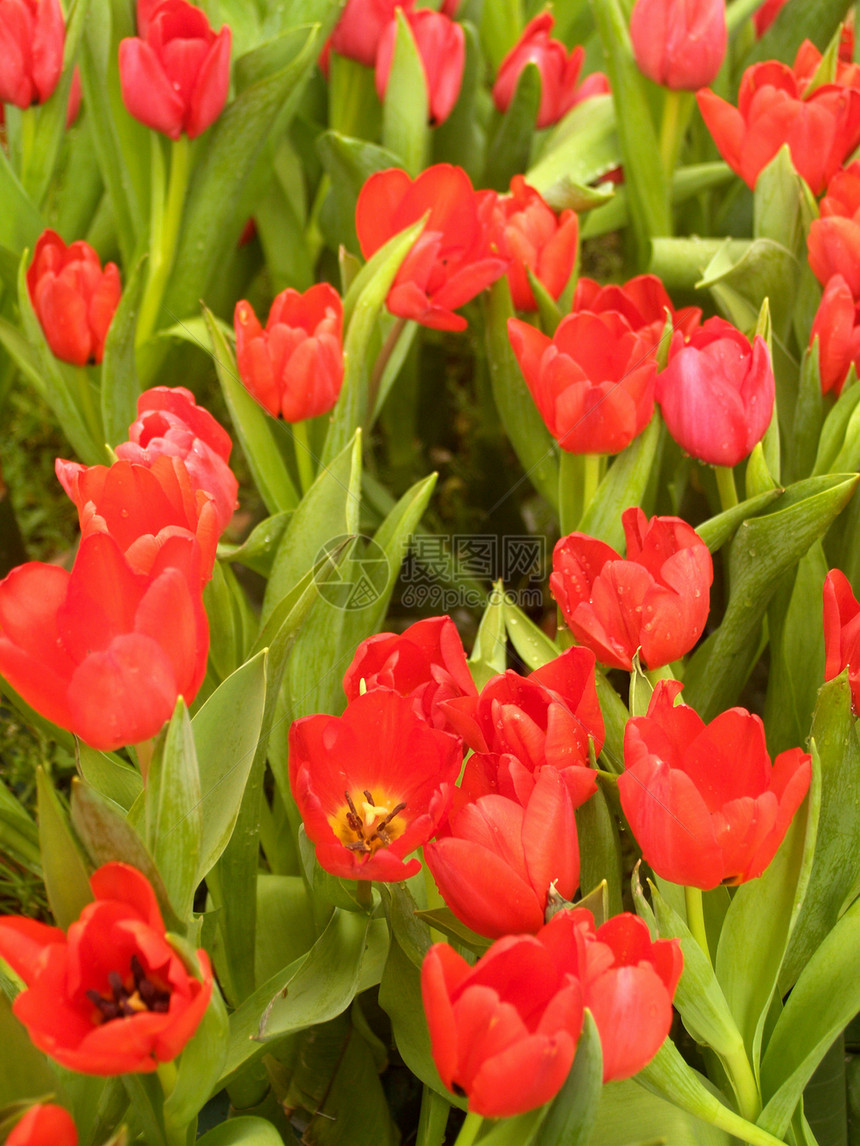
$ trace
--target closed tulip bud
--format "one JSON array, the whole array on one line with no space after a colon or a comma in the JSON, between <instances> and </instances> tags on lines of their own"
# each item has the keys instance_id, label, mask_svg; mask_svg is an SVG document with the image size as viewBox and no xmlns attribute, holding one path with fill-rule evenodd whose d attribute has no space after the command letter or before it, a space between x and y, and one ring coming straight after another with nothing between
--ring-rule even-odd
<instances>
[{"instance_id":1,"label":"closed tulip bud","mask_svg":"<svg viewBox=\"0 0 860 1146\"><path fill-rule=\"evenodd\" d=\"M59 359L79 366L102 361L106 336L121 295L119 271L114 263L107 263L103 270L97 253L85 241L76 241L67 247L60 236L51 230L46 230L37 241L32 262L27 272L27 284L32 305L52 352Z\"/></svg>"},{"instance_id":2,"label":"closed tulip bud","mask_svg":"<svg viewBox=\"0 0 860 1146\"><path fill-rule=\"evenodd\" d=\"M682 337L675 335L667 368L658 376L656 396L669 432L682 449L690 455L712 465L733 466L748 456L764 435L771 421L775 396L775 382L766 343L757 335L752 346L743 334L722 318L711 318L684 345Z\"/></svg>"},{"instance_id":3,"label":"closed tulip bud","mask_svg":"<svg viewBox=\"0 0 860 1146\"><path fill-rule=\"evenodd\" d=\"M860 309L843 277L837 273L828 282L812 324L810 339L810 348L818 339L821 388L823 393L833 391L836 396L840 394L851 366L860 367Z\"/></svg>"},{"instance_id":4,"label":"closed tulip bud","mask_svg":"<svg viewBox=\"0 0 860 1146\"><path fill-rule=\"evenodd\" d=\"M0 101L24 108L45 102L57 87L62 70L65 41L65 22L58 0L0 0Z\"/></svg>"},{"instance_id":5,"label":"closed tulip bud","mask_svg":"<svg viewBox=\"0 0 860 1146\"><path fill-rule=\"evenodd\" d=\"M303 294L287 288L274 299L264 331L249 302L242 300L235 307L234 318L238 369L242 382L255 399L274 417L282 416L287 422L296 422L328 412L336 404L343 378L342 324L343 314L341 298L329 283L319 283Z\"/></svg>"},{"instance_id":6,"label":"closed tulip bud","mask_svg":"<svg viewBox=\"0 0 860 1146\"><path fill-rule=\"evenodd\" d=\"M847 666L854 710L860 712L860 607L847 578L841 570L833 569L828 572L823 589L823 623L825 647L825 681L837 677Z\"/></svg>"},{"instance_id":7,"label":"closed tulip bud","mask_svg":"<svg viewBox=\"0 0 860 1146\"><path fill-rule=\"evenodd\" d=\"M622 284L602 284L582 275L577 281L572 307L573 312L583 311L599 314L613 311L624 320L632 331L646 339L649 345L656 348L664 332L669 316L674 331L681 331L687 339L700 324L702 313L701 308L691 307L676 309L661 280L654 274L641 274Z\"/></svg>"},{"instance_id":8,"label":"closed tulip bud","mask_svg":"<svg viewBox=\"0 0 860 1146\"><path fill-rule=\"evenodd\" d=\"M725 0L636 0L631 17L630 31L635 59L640 70L651 80L670 89L694 91L713 82L721 67L727 49L727 33Z\"/></svg>"},{"instance_id":9,"label":"closed tulip bud","mask_svg":"<svg viewBox=\"0 0 860 1146\"><path fill-rule=\"evenodd\" d=\"M499 254L510 260L507 275L515 308L533 312L537 306L527 272L531 271L554 299L558 299L570 278L576 261L578 242L578 221L575 211L566 208L557 216L538 192L527 185L523 177L519 175L511 179L510 194L498 197L495 204L493 227L495 244Z\"/></svg>"},{"instance_id":10,"label":"closed tulip bud","mask_svg":"<svg viewBox=\"0 0 860 1146\"><path fill-rule=\"evenodd\" d=\"M183 132L193 140L208 128L220 114L227 97L230 67L231 29L225 25L216 36L203 11L184 0L163 0L148 16L144 38L130 37L121 41L119 51L119 72L123 102L131 115L147 126L177 140Z\"/></svg>"},{"instance_id":11,"label":"closed tulip bud","mask_svg":"<svg viewBox=\"0 0 860 1146\"><path fill-rule=\"evenodd\" d=\"M455 23L444 14L430 9L421 9L406 16L424 71L429 102L428 120L436 127L446 120L456 104L460 91L465 63L465 34L461 25ZM376 88L380 99L384 100L393 59L398 23L392 19L382 36L376 58Z\"/></svg>"},{"instance_id":12,"label":"closed tulip bud","mask_svg":"<svg viewBox=\"0 0 860 1146\"><path fill-rule=\"evenodd\" d=\"M811 222L808 237L808 256L811 269L824 286L836 275L842 276L853 297L860 298L860 161L854 161L845 169L836 173L827 186L827 191L820 204L820 216Z\"/></svg>"},{"instance_id":13,"label":"closed tulip bud","mask_svg":"<svg viewBox=\"0 0 860 1146\"><path fill-rule=\"evenodd\" d=\"M577 89L577 83L585 56L584 48L579 46L570 51L559 41L549 38L555 18L547 11L538 15L527 24L519 40L502 61L492 92L495 107L501 112L505 112L514 96L521 72L530 63L534 63L539 70L541 78L541 97L536 124L537 128L545 128L555 123L583 97Z\"/></svg>"},{"instance_id":14,"label":"closed tulip bud","mask_svg":"<svg viewBox=\"0 0 860 1146\"><path fill-rule=\"evenodd\" d=\"M37 1104L29 1108L6 1139L6 1146L77 1146L78 1142L77 1132L73 1119L64 1108L54 1104Z\"/></svg>"},{"instance_id":15,"label":"closed tulip bud","mask_svg":"<svg viewBox=\"0 0 860 1146\"><path fill-rule=\"evenodd\" d=\"M374 67L380 41L385 30L395 17L398 7L408 16L414 6L414 0L348 0L328 42L331 49L341 55L352 59L368 67Z\"/></svg>"}]
</instances>

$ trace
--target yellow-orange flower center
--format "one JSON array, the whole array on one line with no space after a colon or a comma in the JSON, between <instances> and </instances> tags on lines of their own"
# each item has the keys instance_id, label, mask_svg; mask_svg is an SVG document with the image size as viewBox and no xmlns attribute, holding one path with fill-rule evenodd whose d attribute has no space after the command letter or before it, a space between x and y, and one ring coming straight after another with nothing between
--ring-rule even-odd
<instances>
[{"instance_id":1,"label":"yellow-orange flower center","mask_svg":"<svg viewBox=\"0 0 860 1146\"><path fill-rule=\"evenodd\" d=\"M381 847L388 847L404 832L406 824L399 817L406 806L405 802L396 802L393 797L384 797L378 802L370 791L366 789L360 792L344 792L345 805L330 820L334 833L349 850L369 856Z\"/></svg>"}]
</instances>

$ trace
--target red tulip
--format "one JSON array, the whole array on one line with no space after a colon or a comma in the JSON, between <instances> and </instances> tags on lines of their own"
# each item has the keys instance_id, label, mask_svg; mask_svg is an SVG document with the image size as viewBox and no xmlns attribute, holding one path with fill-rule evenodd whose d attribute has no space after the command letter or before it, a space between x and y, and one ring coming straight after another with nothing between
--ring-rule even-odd
<instances>
[{"instance_id":1,"label":"red tulip","mask_svg":"<svg viewBox=\"0 0 860 1146\"><path fill-rule=\"evenodd\" d=\"M810 785L811 757L797 748L780 753L771 765L760 718L739 707L723 712L706 726L694 709L673 703L682 686L676 681L660 681L653 693L647 716L631 719L626 726L624 744L625 771L617 780L622 808L647 863L664 879L706 890L722 884L734 885L758 877L770 863Z\"/></svg>"},{"instance_id":2,"label":"red tulip","mask_svg":"<svg viewBox=\"0 0 860 1146\"><path fill-rule=\"evenodd\" d=\"M183 460L195 488L204 491L214 499L218 515L219 530L223 531L229 522L236 506L238 483L228 464L232 446L231 437L206 409L196 405L193 394L185 388L160 386L149 389L139 396L137 406L138 419L129 427L129 441L116 446L116 457L151 467L160 455Z\"/></svg>"},{"instance_id":3,"label":"red tulip","mask_svg":"<svg viewBox=\"0 0 860 1146\"><path fill-rule=\"evenodd\" d=\"M544 766L534 780L531 793L524 802L490 792L453 810L435 841L425 845L425 858L442 896L455 915L476 932L492 938L519 932L536 932L544 924L548 893L551 886L565 899L570 901L579 884L579 857L575 816L569 789L555 768Z\"/></svg>"},{"instance_id":4,"label":"red tulip","mask_svg":"<svg viewBox=\"0 0 860 1146\"><path fill-rule=\"evenodd\" d=\"M507 324L510 341L526 382L541 415L562 449L572 453L616 454L622 451L646 426L653 415L656 366L648 339L631 331L623 318L612 312L597 314L578 312L564 318L551 339L533 327L513 317Z\"/></svg>"},{"instance_id":5,"label":"red tulip","mask_svg":"<svg viewBox=\"0 0 860 1146\"><path fill-rule=\"evenodd\" d=\"M292 289L283 290L273 301L264 332L249 302L242 300L236 304L234 315L238 369L243 383L255 399L274 417L282 416L288 422L296 422L328 412L336 403L342 384L344 366L342 344L343 309L340 296L329 283L319 283L302 294Z\"/></svg>"},{"instance_id":6,"label":"red tulip","mask_svg":"<svg viewBox=\"0 0 860 1146\"><path fill-rule=\"evenodd\" d=\"M694 91L713 82L721 67L727 48L727 33L725 0L636 0L631 17L630 32L635 60L640 69L651 81L671 89Z\"/></svg>"},{"instance_id":7,"label":"red tulip","mask_svg":"<svg viewBox=\"0 0 860 1146\"><path fill-rule=\"evenodd\" d=\"M397 7L407 15L413 10L415 0L348 0L329 41L330 48L343 56L356 60L368 67L374 67L380 40L386 28L395 17Z\"/></svg>"},{"instance_id":8,"label":"red tulip","mask_svg":"<svg viewBox=\"0 0 860 1146\"><path fill-rule=\"evenodd\" d=\"M220 114L227 97L230 67L231 29L225 25L216 36L203 11L184 0L163 0L149 15L144 38L130 37L122 40L119 49L119 70L123 102L131 115L147 126L177 140L183 132L192 140L204 132Z\"/></svg>"},{"instance_id":9,"label":"red tulip","mask_svg":"<svg viewBox=\"0 0 860 1146\"><path fill-rule=\"evenodd\" d=\"M37 241L32 261L27 272L27 285L31 301L52 352L59 359L80 366L90 362L101 363L106 337L121 294L119 271L114 263L107 263L103 271L97 253L85 241L76 241L67 247L59 235L47 229Z\"/></svg>"},{"instance_id":10,"label":"red tulip","mask_svg":"<svg viewBox=\"0 0 860 1146\"><path fill-rule=\"evenodd\" d=\"M515 308L534 312L537 306L526 269L531 271L554 299L558 299L570 278L576 261L578 241L578 221L575 211L567 209L557 216L538 192L526 184L522 175L516 175L511 181L509 195L501 196L496 201L493 221L495 246L500 255L510 260L507 275Z\"/></svg>"},{"instance_id":11,"label":"red tulip","mask_svg":"<svg viewBox=\"0 0 860 1146\"><path fill-rule=\"evenodd\" d=\"M64 1108L54 1104L38 1104L30 1107L14 1128L6 1140L6 1146L77 1146L78 1142L77 1132L73 1119Z\"/></svg>"},{"instance_id":12,"label":"red tulip","mask_svg":"<svg viewBox=\"0 0 860 1146\"><path fill-rule=\"evenodd\" d=\"M808 236L808 251L810 267L823 286L835 276L841 274L854 298L860 298L860 161L855 161L832 178L827 187L827 192L820 204L820 217L812 222Z\"/></svg>"},{"instance_id":13,"label":"red tulip","mask_svg":"<svg viewBox=\"0 0 860 1146\"><path fill-rule=\"evenodd\" d=\"M541 77L541 98L536 124L537 128L545 128L557 122L584 96L577 90L577 83L585 56L584 47L578 46L569 52L562 42L549 38L555 18L546 10L527 23L519 40L503 59L492 91L495 106L501 113L505 112L514 96L521 72L531 62L538 67Z\"/></svg>"},{"instance_id":14,"label":"red tulip","mask_svg":"<svg viewBox=\"0 0 860 1146\"><path fill-rule=\"evenodd\" d=\"M460 739L427 725L415 712L411 701L388 689L375 689L350 702L342 716L312 715L293 722L289 736L290 783L309 838L314 842L319 863L332 874L352 879L400 881L420 870L419 860L404 858L431 838L449 808L453 786L463 762Z\"/></svg>"},{"instance_id":15,"label":"red tulip","mask_svg":"<svg viewBox=\"0 0 860 1146\"><path fill-rule=\"evenodd\" d=\"M428 119L435 127L444 122L453 110L459 96L465 63L465 34L462 26L454 22L445 14L428 9L420 9L406 15L424 71L429 101ZM382 34L376 58L376 87L380 100L384 99L393 58L398 24L393 19Z\"/></svg>"},{"instance_id":16,"label":"red tulip","mask_svg":"<svg viewBox=\"0 0 860 1146\"><path fill-rule=\"evenodd\" d=\"M799 77L788 65L775 60L754 65L746 70L741 80L737 109L706 88L697 94L700 111L725 161L753 189L760 172L784 144L788 144L794 168L805 179L814 195L819 194L844 160L860 142L860 89L835 83L824 84L811 91L807 89L808 78Z\"/></svg>"},{"instance_id":17,"label":"red tulip","mask_svg":"<svg viewBox=\"0 0 860 1146\"><path fill-rule=\"evenodd\" d=\"M572 1065L583 1020L583 989L579 979L579 948L569 935L559 913L535 935L510 936L497 940L473 967L447 944L434 944L425 956L421 972L422 993L435 1063L444 1085L456 1094L467 1096L470 1110L489 1118L509 1117L539 1107L553 1098L563 1084Z\"/></svg>"},{"instance_id":18,"label":"red tulip","mask_svg":"<svg viewBox=\"0 0 860 1146\"><path fill-rule=\"evenodd\" d=\"M787 0L766 0L756 11L753 16L756 36L759 39L775 20L781 10L787 2Z\"/></svg>"},{"instance_id":19,"label":"red tulip","mask_svg":"<svg viewBox=\"0 0 860 1146\"><path fill-rule=\"evenodd\" d=\"M412 700L415 711L434 727L451 731L446 715L440 707L440 702L456 697L477 696L477 690L469 670L462 643L454 623L449 616L422 619L408 627L402 634L380 633L361 642L343 679L344 691L349 702L354 701L362 692L380 688L390 689Z\"/></svg>"},{"instance_id":20,"label":"red tulip","mask_svg":"<svg viewBox=\"0 0 860 1146\"><path fill-rule=\"evenodd\" d=\"M49 720L75 733L93 747L107 751L151 738L170 717L180 694L190 705L205 675L208 646L208 627L200 593L200 550L194 537L174 536L164 540L147 572L134 571L111 535L97 532L83 538L71 574L58 566L33 562L15 568L0 584L0 672L29 704Z\"/></svg>"},{"instance_id":21,"label":"red tulip","mask_svg":"<svg viewBox=\"0 0 860 1146\"><path fill-rule=\"evenodd\" d=\"M360 191L356 211L356 228L363 256L368 259L388 240L429 213L425 229L403 263L388 294L387 305L391 313L437 329L465 330L466 320L452 312L471 299L506 271L506 261L495 256L491 248L490 220L495 198L494 192L475 192L465 171L448 164L438 164L425 170L414 180L402 169L387 169L371 176Z\"/></svg>"},{"instance_id":22,"label":"red tulip","mask_svg":"<svg viewBox=\"0 0 860 1146\"><path fill-rule=\"evenodd\" d=\"M823 622L825 646L825 680L831 680L837 676L847 667L854 709L860 711L860 607L853 593L847 577L839 569L833 569L828 572L823 589Z\"/></svg>"},{"instance_id":23,"label":"red tulip","mask_svg":"<svg viewBox=\"0 0 860 1146\"><path fill-rule=\"evenodd\" d=\"M591 279L583 276L578 279L573 299L572 312L585 311L598 314L615 312L626 321L632 331L645 337L650 345L657 347L664 332L668 315L671 319L674 331L680 330L688 339L699 324L702 313L699 307L687 307L676 310L661 280L654 274L642 274L629 280L624 284L612 284L602 285Z\"/></svg>"},{"instance_id":24,"label":"red tulip","mask_svg":"<svg viewBox=\"0 0 860 1146\"><path fill-rule=\"evenodd\" d=\"M712 465L733 466L748 456L764 435L771 421L775 395L774 377L766 344L760 336L756 336L752 348L743 334L722 318L711 318L685 343L680 335L674 336L668 366L657 378L656 397L670 434L686 453Z\"/></svg>"},{"instance_id":25,"label":"red tulip","mask_svg":"<svg viewBox=\"0 0 860 1146\"><path fill-rule=\"evenodd\" d=\"M58 0L0 0L0 101L24 108L45 102L56 88L61 75L65 42L65 22Z\"/></svg>"},{"instance_id":26,"label":"red tulip","mask_svg":"<svg viewBox=\"0 0 860 1146\"><path fill-rule=\"evenodd\" d=\"M860 370L860 307L854 299L847 283L841 275L836 274L828 282L814 319L810 335L810 348L818 338L821 387L823 393L833 392L838 398L852 364Z\"/></svg>"},{"instance_id":27,"label":"red tulip","mask_svg":"<svg viewBox=\"0 0 860 1146\"><path fill-rule=\"evenodd\" d=\"M513 766L506 762L503 769L520 802L525 805L533 780L516 776L518 771L537 775L544 766L556 768L566 780L576 807L588 799L596 789L595 773L589 766L589 741L593 742L595 755L599 755L604 740L604 724L596 693L594 655L586 648L571 648L525 678L511 670L490 679L477 699L467 697L444 702L442 707L468 746L479 753L493 753L515 758Z\"/></svg>"},{"instance_id":28,"label":"red tulip","mask_svg":"<svg viewBox=\"0 0 860 1146\"><path fill-rule=\"evenodd\" d=\"M639 507L627 508L622 517L627 545L626 561L604 542L581 533L573 533L559 541L554 548L550 589L576 641L592 650L601 664L629 671L637 649L649 670L665 665L689 652L701 635L709 613L709 589L713 579L713 564L707 547L692 527L676 517L653 517L649 522Z\"/></svg>"},{"instance_id":29,"label":"red tulip","mask_svg":"<svg viewBox=\"0 0 860 1146\"><path fill-rule=\"evenodd\" d=\"M158 550L170 536L195 537L201 549L201 573L204 581L209 579L214 565L219 532L217 509L210 495L194 488L185 465L180 459L161 456L149 467L120 459L111 466L85 467L79 463L57 460L56 471L63 488L77 507L82 536L97 532L109 533L118 544L132 570L144 574L152 568Z\"/></svg>"},{"instance_id":30,"label":"red tulip","mask_svg":"<svg viewBox=\"0 0 860 1146\"><path fill-rule=\"evenodd\" d=\"M152 887L140 872L124 863L110 863L97 870L89 879L95 900L83 909L79 920L64 931L23 917L0 917L0 954L26 983L27 989L17 996L12 1009L38 1048L68 1069L86 1074L107 1075L155 1071L160 1063L174 1060L193 1034L207 1009L214 981L206 951L196 951L202 978L191 976L182 957L171 947Z\"/></svg>"}]
</instances>

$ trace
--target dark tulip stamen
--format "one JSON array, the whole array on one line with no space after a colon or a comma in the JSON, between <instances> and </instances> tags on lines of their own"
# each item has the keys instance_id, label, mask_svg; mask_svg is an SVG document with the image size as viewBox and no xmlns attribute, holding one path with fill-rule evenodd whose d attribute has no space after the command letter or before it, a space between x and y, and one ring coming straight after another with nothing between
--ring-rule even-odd
<instances>
[{"instance_id":1,"label":"dark tulip stamen","mask_svg":"<svg viewBox=\"0 0 860 1146\"><path fill-rule=\"evenodd\" d=\"M147 977L146 973L137 956L133 955L130 962L133 986L130 990L117 971L109 971L108 978L111 995L105 996L92 989L86 992L87 997L97 1010L104 1023L120 1017L129 1017L144 1011L159 1013L165 1013L169 1010L170 992L161 988Z\"/></svg>"}]
</instances>

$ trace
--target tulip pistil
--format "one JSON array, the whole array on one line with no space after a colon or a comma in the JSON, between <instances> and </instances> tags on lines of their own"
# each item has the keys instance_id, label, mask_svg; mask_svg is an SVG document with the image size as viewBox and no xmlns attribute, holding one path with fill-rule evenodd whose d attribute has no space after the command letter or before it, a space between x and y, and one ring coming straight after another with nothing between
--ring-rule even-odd
<instances>
[{"instance_id":1,"label":"tulip pistil","mask_svg":"<svg viewBox=\"0 0 860 1146\"><path fill-rule=\"evenodd\" d=\"M128 986L117 971L111 971L107 977L112 995L106 996L92 989L85 993L98 1011L101 1022L107 1022L120 1017L128 1017L143 1011L167 1013L169 1009L170 992L159 987L147 977L141 964L136 955L131 956L132 985Z\"/></svg>"},{"instance_id":2,"label":"tulip pistil","mask_svg":"<svg viewBox=\"0 0 860 1146\"><path fill-rule=\"evenodd\" d=\"M347 808L341 828L338 834L348 849L363 854L372 854L381 846L387 847L402 833L401 825L393 823L406 806L405 802L400 802L391 809L387 803L377 804L372 793L365 788L359 811L354 800L348 791L344 792Z\"/></svg>"}]
</instances>

